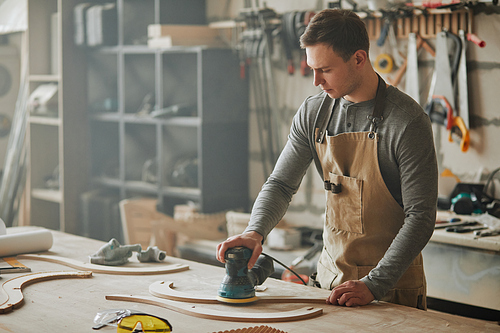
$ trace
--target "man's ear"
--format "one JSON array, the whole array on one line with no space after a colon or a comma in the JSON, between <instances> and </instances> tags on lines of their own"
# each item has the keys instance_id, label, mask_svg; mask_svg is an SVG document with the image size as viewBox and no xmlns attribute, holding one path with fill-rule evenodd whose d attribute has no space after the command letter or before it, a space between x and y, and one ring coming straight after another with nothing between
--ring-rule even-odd
<instances>
[{"instance_id":1,"label":"man's ear","mask_svg":"<svg viewBox=\"0 0 500 333\"><path fill-rule=\"evenodd\" d=\"M363 66L366 62L368 58L367 53L363 50L357 50L354 54L354 56L355 62L357 66Z\"/></svg>"}]
</instances>

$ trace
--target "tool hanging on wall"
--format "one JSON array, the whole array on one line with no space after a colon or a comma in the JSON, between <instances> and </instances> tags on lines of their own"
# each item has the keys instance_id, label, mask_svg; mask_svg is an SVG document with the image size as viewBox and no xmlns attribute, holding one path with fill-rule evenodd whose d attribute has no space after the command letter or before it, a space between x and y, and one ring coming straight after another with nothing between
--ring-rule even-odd
<instances>
[{"instance_id":1,"label":"tool hanging on wall","mask_svg":"<svg viewBox=\"0 0 500 333\"><path fill-rule=\"evenodd\" d=\"M276 11L265 7L260 9L252 7L241 10L238 19L245 22L246 28L241 35L240 43L238 47L240 51L240 63L248 70L252 94L252 101L255 108L258 130L261 157L264 176L267 178L270 174L268 170L273 168L282 147L279 127L280 121L280 117L277 102L277 96L275 89L274 77L271 62L271 55L273 51L273 36L275 35L279 25L274 22L277 17Z\"/></svg>"},{"instance_id":2,"label":"tool hanging on wall","mask_svg":"<svg viewBox=\"0 0 500 333\"><path fill-rule=\"evenodd\" d=\"M374 62L374 66L377 71L381 74L386 74L392 72L394 66L394 62L392 56L386 53L381 53L381 54L377 56Z\"/></svg>"},{"instance_id":3,"label":"tool hanging on wall","mask_svg":"<svg viewBox=\"0 0 500 333\"><path fill-rule=\"evenodd\" d=\"M420 87L418 71L418 55L419 43L422 39L417 37L416 33L410 33L408 41L408 51L407 58L405 62L407 64L406 73L405 89L407 94L413 98L416 102L420 104ZM420 45L423 43L421 42Z\"/></svg>"},{"instance_id":4,"label":"tool hanging on wall","mask_svg":"<svg viewBox=\"0 0 500 333\"><path fill-rule=\"evenodd\" d=\"M380 54L376 58L374 62L374 66L377 71L382 74L386 74L392 72L395 62L393 49ZM386 40L389 35L390 38L390 30L394 31L393 28L393 21L396 14L390 11L383 11L383 25L380 32L380 35L377 41L377 46L387 48ZM390 43L391 48L393 43Z\"/></svg>"},{"instance_id":5,"label":"tool hanging on wall","mask_svg":"<svg viewBox=\"0 0 500 333\"><path fill-rule=\"evenodd\" d=\"M389 45L389 52L379 58L380 62L375 61L375 66L379 68L376 70L382 73L390 73L392 70L392 65L399 67L403 66L404 60L399 50L396 36L394 23L398 20L412 15L412 12L404 5L391 5L386 9L380 9L382 16L382 22L383 22L377 42L377 46L381 47L385 45L388 39ZM392 57L392 62L387 60Z\"/></svg>"},{"instance_id":6,"label":"tool hanging on wall","mask_svg":"<svg viewBox=\"0 0 500 333\"><path fill-rule=\"evenodd\" d=\"M294 56L295 51L299 50L301 55L300 70L302 75L306 76L310 74L310 70L307 64L305 51L301 49L299 41L300 36L303 34L307 26L315 13L310 11L294 11L283 13L281 19L281 29L280 34L287 61L287 69L289 74L292 75L295 73Z\"/></svg>"},{"instance_id":7,"label":"tool hanging on wall","mask_svg":"<svg viewBox=\"0 0 500 333\"><path fill-rule=\"evenodd\" d=\"M469 109L467 73L466 62L466 41L465 34L464 30L459 30L459 36L462 43L462 47L460 60L459 64L457 77L458 93L458 107L460 117L462 118L466 128L470 130L469 115Z\"/></svg>"},{"instance_id":8,"label":"tool hanging on wall","mask_svg":"<svg viewBox=\"0 0 500 333\"><path fill-rule=\"evenodd\" d=\"M486 46L486 42L480 39L476 34L472 33L472 20L474 13L472 9L473 8L468 8L468 27L467 40L472 42L481 47L481 48Z\"/></svg>"},{"instance_id":9,"label":"tool hanging on wall","mask_svg":"<svg viewBox=\"0 0 500 333\"><path fill-rule=\"evenodd\" d=\"M462 50L462 43L459 37L447 31L441 31L436 37L436 47L435 68L431 82L431 85L425 110L433 122L444 125L449 132L449 140L452 141L455 136L460 137L460 147L463 152L467 151L470 139L468 129L466 128L462 118L456 114L456 99L455 86ZM452 61L450 64L450 56L448 48L448 39L452 39L455 44L455 49L452 55Z\"/></svg>"},{"instance_id":10,"label":"tool hanging on wall","mask_svg":"<svg viewBox=\"0 0 500 333\"><path fill-rule=\"evenodd\" d=\"M401 80L407 69L408 65L408 61L409 60L405 59L402 66L397 70L393 78L389 77L388 76L387 80L390 84L394 86L398 86ZM422 46L432 57L435 57L435 52L433 48L423 39L419 36L421 35L415 34L416 40L416 46L418 52L419 51ZM409 41L408 52L409 54L413 46L410 45L411 41ZM409 69L418 71L418 62L416 68ZM409 78L407 78L406 80L408 85ZM412 60L413 62L417 60ZM417 57L418 53L417 51ZM412 74L415 75L415 73Z\"/></svg>"},{"instance_id":11,"label":"tool hanging on wall","mask_svg":"<svg viewBox=\"0 0 500 333\"><path fill-rule=\"evenodd\" d=\"M437 6L436 9L448 9L452 11L467 10L467 29L468 31L466 36L468 41L470 41L482 48L486 46L486 42L478 37L475 33L472 32L474 9L482 10L486 7L484 3L476 2L471 2L473 1L467 2L462 1L458 2L454 2L450 4L443 5ZM462 30L466 28L463 26ZM458 31L455 32L458 33Z\"/></svg>"}]
</instances>

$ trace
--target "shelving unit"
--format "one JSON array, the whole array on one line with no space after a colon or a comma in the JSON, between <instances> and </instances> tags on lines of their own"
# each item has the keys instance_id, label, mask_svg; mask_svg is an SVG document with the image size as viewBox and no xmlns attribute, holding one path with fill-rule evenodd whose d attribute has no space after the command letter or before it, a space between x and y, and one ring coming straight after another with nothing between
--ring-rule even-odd
<instances>
[{"instance_id":1,"label":"shelving unit","mask_svg":"<svg viewBox=\"0 0 500 333\"><path fill-rule=\"evenodd\" d=\"M114 200L113 207L120 200L133 197L154 197L158 199L158 209L172 216L174 205L195 202L203 214L233 209L248 209L248 81L239 77L239 60L232 50L200 46L153 49L147 47L147 28L149 24L206 24L204 1L194 0L189 1L155 0L147 1L117 0L116 5L117 11L118 43L89 50L87 79L91 134L91 185L97 196L103 195ZM176 106L181 107L181 113L168 117L153 117L152 113ZM186 164L187 176L172 176L173 172L183 170L179 165L183 160ZM150 97L151 110L139 112L146 96ZM109 211L114 207L102 210L102 215L110 216ZM87 225L86 230L95 230L94 226Z\"/></svg>"},{"instance_id":2,"label":"shelving unit","mask_svg":"<svg viewBox=\"0 0 500 333\"><path fill-rule=\"evenodd\" d=\"M27 224L42 226L71 233L78 233L80 217L79 204L79 194L85 191L88 181L88 131L86 109L86 87L79 78L84 77L86 71L84 53L73 45L73 8L78 1L58 0L28 0L28 11L29 87L31 95L37 87L46 84L56 84L58 92L50 113L34 109L29 110L27 131L29 168L27 179L27 199L26 203L29 213ZM47 184L48 178L52 178L52 184Z\"/></svg>"}]
</instances>

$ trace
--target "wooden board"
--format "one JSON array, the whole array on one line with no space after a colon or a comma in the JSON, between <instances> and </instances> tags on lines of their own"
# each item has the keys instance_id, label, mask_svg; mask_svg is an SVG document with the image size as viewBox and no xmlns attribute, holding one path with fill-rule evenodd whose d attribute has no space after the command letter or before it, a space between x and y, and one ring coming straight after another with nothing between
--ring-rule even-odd
<instances>
[{"instance_id":1,"label":"wooden board","mask_svg":"<svg viewBox=\"0 0 500 333\"><path fill-rule=\"evenodd\" d=\"M91 271L95 273L112 274L135 275L165 274L183 271L189 269L189 266L184 264L155 264L155 266L141 266L144 264L138 264L135 266L131 266L135 263L130 263L123 266L109 266L93 264L59 256L51 255L28 254L26 255L18 255L17 259L41 260L59 264L82 270Z\"/></svg>"},{"instance_id":2,"label":"wooden board","mask_svg":"<svg viewBox=\"0 0 500 333\"><path fill-rule=\"evenodd\" d=\"M157 281L149 286L149 291L153 296L178 301L211 304L217 304L221 302L214 296L196 296L180 292L173 289L174 282ZM313 303L326 304L326 297L322 296L311 296L307 297L295 296L257 296L259 303Z\"/></svg>"},{"instance_id":3,"label":"wooden board","mask_svg":"<svg viewBox=\"0 0 500 333\"><path fill-rule=\"evenodd\" d=\"M4 313L12 311L13 309L21 306L24 298L22 292L22 288L27 285L33 283L48 280L66 278L89 278L92 276L92 272L87 272L73 271L69 272L65 271L60 271L58 272L48 272L34 273L23 275L10 279L2 284L2 288L0 298L0 313Z\"/></svg>"},{"instance_id":4,"label":"wooden board","mask_svg":"<svg viewBox=\"0 0 500 333\"><path fill-rule=\"evenodd\" d=\"M307 307L289 311L277 312L241 312L235 311L233 306L232 310L222 311L205 308L199 308L198 305L172 301L149 296L117 295L107 295L106 300L125 301L136 302L154 305L166 308L174 311L193 316L207 319L242 322L279 322L301 320L318 316L323 313L323 309L319 308Z\"/></svg>"}]
</instances>

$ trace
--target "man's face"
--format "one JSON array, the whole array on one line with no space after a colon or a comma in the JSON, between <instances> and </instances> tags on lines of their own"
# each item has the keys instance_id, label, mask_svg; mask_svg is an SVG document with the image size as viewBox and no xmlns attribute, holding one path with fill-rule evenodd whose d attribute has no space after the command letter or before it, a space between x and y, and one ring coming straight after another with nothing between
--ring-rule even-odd
<instances>
[{"instance_id":1,"label":"man's face","mask_svg":"<svg viewBox=\"0 0 500 333\"><path fill-rule=\"evenodd\" d=\"M314 73L314 85L318 86L332 98L338 98L343 97L349 100L349 95L353 93L358 86L358 73L355 66L355 57L354 55L346 62L333 51L331 47L322 43L306 47L307 63Z\"/></svg>"}]
</instances>

